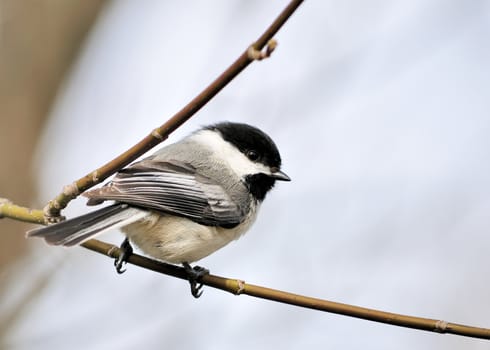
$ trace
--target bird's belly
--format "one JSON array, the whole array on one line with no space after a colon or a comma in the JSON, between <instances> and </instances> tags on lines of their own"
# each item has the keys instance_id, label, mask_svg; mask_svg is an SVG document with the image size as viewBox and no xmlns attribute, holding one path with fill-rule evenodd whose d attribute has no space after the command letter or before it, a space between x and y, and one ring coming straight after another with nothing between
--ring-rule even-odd
<instances>
[{"instance_id":1,"label":"bird's belly","mask_svg":"<svg viewBox=\"0 0 490 350\"><path fill-rule=\"evenodd\" d=\"M191 263L201 259L221 248L230 242L239 238L249 227L253 220L247 220L247 222L232 229L225 229L220 227L206 226L196 223L188 219L172 216L162 216L155 214L151 214L145 218L122 228L127 237L147 255L160 260L176 264L186 262Z\"/></svg>"}]
</instances>

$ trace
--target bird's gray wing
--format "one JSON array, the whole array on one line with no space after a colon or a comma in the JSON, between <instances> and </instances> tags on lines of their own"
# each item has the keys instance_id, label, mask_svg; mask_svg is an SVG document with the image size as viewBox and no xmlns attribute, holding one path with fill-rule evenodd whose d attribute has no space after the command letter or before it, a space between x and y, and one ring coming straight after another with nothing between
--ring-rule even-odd
<instances>
[{"instance_id":1,"label":"bird's gray wing","mask_svg":"<svg viewBox=\"0 0 490 350\"><path fill-rule=\"evenodd\" d=\"M108 185L85 193L84 195L90 199L88 204L96 204L106 200L113 200L142 208L184 217L205 225L232 228L244 220L246 210L233 200L226 192L221 185L212 179L197 173L191 165L177 161L158 161L148 158L120 171Z\"/></svg>"}]
</instances>

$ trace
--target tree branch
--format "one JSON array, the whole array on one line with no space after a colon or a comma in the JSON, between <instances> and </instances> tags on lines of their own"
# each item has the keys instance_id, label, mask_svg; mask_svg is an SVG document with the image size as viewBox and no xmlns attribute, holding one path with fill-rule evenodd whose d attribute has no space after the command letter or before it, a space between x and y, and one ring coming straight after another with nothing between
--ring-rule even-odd
<instances>
[{"instance_id":1,"label":"tree branch","mask_svg":"<svg viewBox=\"0 0 490 350\"><path fill-rule=\"evenodd\" d=\"M45 223L43 211L19 206L14 204L9 200L4 198L0 198L0 219L6 217L16 220L26 222L41 224Z\"/></svg>"},{"instance_id":2,"label":"tree branch","mask_svg":"<svg viewBox=\"0 0 490 350\"><path fill-rule=\"evenodd\" d=\"M409 316L366 308L309 297L247 283L241 280L226 278L209 274L203 276L199 281L205 285L237 295L244 294L255 297L306 308L353 317L403 327L441 333L445 333L483 339L490 339L490 329L475 327L452 323L440 320ZM187 280L188 276L184 268L144 257L133 253L127 260L128 263L160 273L175 277L180 279ZM35 223L43 223L43 212L39 210L33 210L12 204L9 200L0 198L0 218L9 217L18 220ZM111 258L118 258L122 252L120 247L93 239L80 244L85 248L101 254Z\"/></svg>"},{"instance_id":3,"label":"tree branch","mask_svg":"<svg viewBox=\"0 0 490 350\"><path fill-rule=\"evenodd\" d=\"M203 276L199 281L205 285L237 295L244 294L255 297L296 306L332 313L403 327L441 333L445 333L475 338L490 339L490 329L475 327L452 323L441 320L417 317L387 312L319 299L246 283L242 280L226 278L209 274ZM129 263L160 273L187 280L188 276L184 268L150 259L140 255L134 254L127 259ZM112 258L118 258L122 252L117 246L96 240L91 240L81 244L86 248Z\"/></svg>"},{"instance_id":4,"label":"tree branch","mask_svg":"<svg viewBox=\"0 0 490 350\"><path fill-rule=\"evenodd\" d=\"M268 44L276 33L301 4L304 0L292 0L289 4L259 38L248 48L217 78L206 88L164 124L155 129L138 143L111 161L65 187L62 192L49 202L44 211L47 222L56 222L61 220L60 211L65 208L70 201L86 190L102 181L133 161L158 144L167 139L169 135L190 118L208 102L222 89L252 62L267 57L274 49L276 45L275 40ZM270 45L263 54L261 51L266 45Z\"/></svg>"}]
</instances>

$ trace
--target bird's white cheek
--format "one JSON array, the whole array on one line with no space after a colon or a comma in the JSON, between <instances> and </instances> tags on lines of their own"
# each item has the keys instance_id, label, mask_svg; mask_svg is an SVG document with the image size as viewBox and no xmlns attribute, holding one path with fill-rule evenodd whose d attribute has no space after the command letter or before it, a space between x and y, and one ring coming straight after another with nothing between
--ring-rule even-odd
<instances>
[{"instance_id":1,"label":"bird's white cheek","mask_svg":"<svg viewBox=\"0 0 490 350\"><path fill-rule=\"evenodd\" d=\"M266 174L270 174L270 169L262 164L252 162L244 155L240 152L234 151L238 154L229 154L227 159L231 169L241 178L245 177L247 175L262 173Z\"/></svg>"},{"instance_id":2,"label":"bird's white cheek","mask_svg":"<svg viewBox=\"0 0 490 350\"><path fill-rule=\"evenodd\" d=\"M257 163L251 161L235 147L230 143L226 141L217 133L209 130L203 130L198 133L193 135L192 138L210 148L218 158L226 161L238 177L242 178L247 175L261 173L270 174L270 170L267 166Z\"/></svg>"}]
</instances>

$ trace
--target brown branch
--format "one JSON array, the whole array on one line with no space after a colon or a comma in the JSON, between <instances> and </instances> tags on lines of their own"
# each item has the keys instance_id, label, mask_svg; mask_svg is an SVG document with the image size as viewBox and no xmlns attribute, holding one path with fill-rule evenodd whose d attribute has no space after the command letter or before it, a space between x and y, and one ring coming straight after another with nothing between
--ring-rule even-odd
<instances>
[{"instance_id":1,"label":"brown branch","mask_svg":"<svg viewBox=\"0 0 490 350\"><path fill-rule=\"evenodd\" d=\"M65 187L61 193L48 203L44 210L47 223L61 220L60 211L65 208L70 201L89 188L99 183L136 159L152 148L166 139L170 134L191 117L252 62L269 56L276 46L276 42L272 38L304 0L292 0L261 36L248 48L217 78L206 88L164 124L155 129L138 143L111 161ZM271 41L264 53L260 52Z\"/></svg>"},{"instance_id":2,"label":"brown branch","mask_svg":"<svg viewBox=\"0 0 490 350\"><path fill-rule=\"evenodd\" d=\"M306 308L353 317L403 327L441 333L446 333L475 338L490 339L490 329L475 327L452 323L440 320L409 316L324 300L250 284L238 279L231 279L209 274L202 277L200 281L205 285L226 291L236 295L244 294L255 297ZM188 277L186 271L181 267L150 259L133 253L128 259L128 263L160 273L186 280ZM42 211L17 206L5 199L0 198L0 218L9 217L18 220L36 223L41 223L43 219ZM81 244L85 248L112 258L118 258L122 252L117 246L93 239Z\"/></svg>"},{"instance_id":3,"label":"brown branch","mask_svg":"<svg viewBox=\"0 0 490 350\"><path fill-rule=\"evenodd\" d=\"M357 306L334 302L273 289L247 283L241 280L231 279L209 274L202 277L200 282L207 286L227 291L236 295L244 294L255 297L296 306L368 320L397 326L440 333L445 333L475 338L490 339L490 329L475 327L452 323L441 320L416 317L370 309ZM183 268L154 260L134 254L129 257L128 262L135 265L157 272L182 279L188 279L187 274ZM112 258L117 258L122 251L116 246L96 240L91 240L82 244L86 248Z\"/></svg>"},{"instance_id":4,"label":"brown branch","mask_svg":"<svg viewBox=\"0 0 490 350\"><path fill-rule=\"evenodd\" d=\"M19 206L14 204L9 200L4 198L0 198L0 219L4 217L12 218L12 219L20 221L33 223L44 224L44 214L42 210L37 210Z\"/></svg>"}]
</instances>

